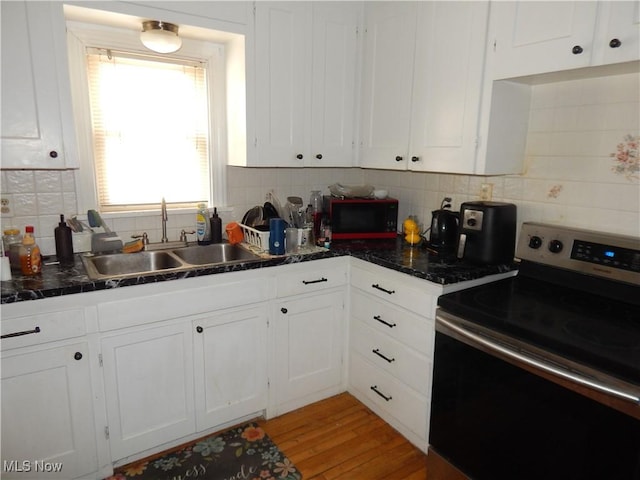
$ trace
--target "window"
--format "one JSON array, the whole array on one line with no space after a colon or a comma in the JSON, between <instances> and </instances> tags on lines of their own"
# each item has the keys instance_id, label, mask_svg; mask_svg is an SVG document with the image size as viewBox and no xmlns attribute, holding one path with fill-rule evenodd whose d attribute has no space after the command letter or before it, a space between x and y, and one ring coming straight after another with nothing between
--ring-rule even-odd
<instances>
[{"instance_id":1,"label":"window","mask_svg":"<svg viewBox=\"0 0 640 480\"><path fill-rule=\"evenodd\" d=\"M156 204L163 198L171 205L191 206L210 199L209 126L206 65L199 62L104 49L88 48L86 60L89 90L96 183L99 208L103 211L133 210Z\"/></svg>"},{"instance_id":2,"label":"window","mask_svg":"<svg viewBox=\"0 0 640 480\"><path fill-rule=\"evenodd\" d=\"M226 169L229 143L244 145L246 136L244 115L242 123L236 105L245 105L244 35L182 24L181 31L189 31L189 35L183 36L183 47L173 55L156 55L143 47L139 39L139 18L124 15L75 6L65 5L70 78L80 166L76 173L76 190L79 213L96 207L120 217L145 215L158 209L163 195L171 208L189 207L191 202L204 201L211 206L227 207ZM174 86L161 88L154 94L149 108L156 108L163 113L154 115L152 121L162 120L141 145L139 141L134 155L120 155L120 125L112 126L109 100L102 108L102 118L92 118L91 96L89 76L90 64L99 58L110 64L110 69L147 70L143 65L154 68L153 81L147 81L143 94L158 86L158 69L191 85L201 83L205 100L196 102L189 96L189 104L195 103L194 111L206 110L207 120L196 120L196 115L188 115L188 121L178 120L184 113L169 112L168 107L177 94ZM183 132L181 144L190 146L186 155L182 147L162 147L166 135L157 128ZM130 105L125 99L133 87L128 80L125 87L114 88L115 99ZM103 172L99 155L114 159L120 168L112 173L108 165ZM137 127L151 125L137 120L139 112L134 109ZM150 178L158 170L167 171L168 175ZM141 132L129 135L135 140L145 137ZM226 121L231 107L235 123ZM133 115L126 114L123 121L133 123ZM148 191L148 198L141 198L142 191ZM208 143L205 152L202 143L205 138ZM194 23L202 23L202 19L193 18ZM118 153L115 157L110 154L115 148ZM175 120L179 127L168 125ZM97 128L94 136L94 119Z\"/></svg>"}]
</instances>

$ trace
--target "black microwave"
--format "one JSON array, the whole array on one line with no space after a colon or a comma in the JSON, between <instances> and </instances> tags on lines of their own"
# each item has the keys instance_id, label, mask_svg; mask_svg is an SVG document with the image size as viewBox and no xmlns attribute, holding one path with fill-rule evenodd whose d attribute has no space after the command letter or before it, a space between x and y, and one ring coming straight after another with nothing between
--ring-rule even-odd
<instances>
[{"instance_id":1,"label":"black microwave","mask_svg":"<svg viewBox=\"0 0 640 480\"><path fill-rule=\"evenodd\" d=\"M383 199L341 198L329 196L324 196L323 211L330 221L332 239L336 240L347 239L388 239L395 238L397 234L398 200L390 198Z\"/></svg>"}]
</instances>

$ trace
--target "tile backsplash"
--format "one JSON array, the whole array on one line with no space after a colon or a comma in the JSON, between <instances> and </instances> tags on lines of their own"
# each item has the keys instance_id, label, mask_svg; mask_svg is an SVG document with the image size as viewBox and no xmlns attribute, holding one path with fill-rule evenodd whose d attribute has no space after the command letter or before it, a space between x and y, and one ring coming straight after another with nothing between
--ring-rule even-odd
<instances>
[{"instance_id":1,"label":"tile backsplash","mask_svg":"<svg viewBox=\"0 0 640 480\"><path fill-rule=\"evenodd\" d=\"M227 167L228 208L222 209L223 226L230 220L240 220L247 209L265 201L265 196L272 188L283 203L289 195L301 196L306 202L312 189L328 193L328 186L336 182L355 185L367 183L383 188L400 201L400 219L413 214L424 224L429 222L432 210L437 209L443 197L452 197L453 209L458 209L461 203L479 198L481 183L493 184L493 200L511 202L517 204L519 221L539 221L640 236L640 186L637 143L640 132L640 74L627 74L537 85L532 87L532 99L524 174L494 177L360 169L316 168L249 168ZM2 229L12 224L24 230L25 225L34 224L39 244L45 254L55 253L53 233L61 212L68 216L77 213L74 171L16 171L1 171L0 192L10 198L12 214L1 217ZM160 223L159 211L131 216L106 216L107 223L124 237L147 230L153 242L160 239ZM195 211L182 214L169 214L169 238L177 238L181 229L194 230ZM622 154L618 160L619 145Z\"/></svg>"}]
</instances>

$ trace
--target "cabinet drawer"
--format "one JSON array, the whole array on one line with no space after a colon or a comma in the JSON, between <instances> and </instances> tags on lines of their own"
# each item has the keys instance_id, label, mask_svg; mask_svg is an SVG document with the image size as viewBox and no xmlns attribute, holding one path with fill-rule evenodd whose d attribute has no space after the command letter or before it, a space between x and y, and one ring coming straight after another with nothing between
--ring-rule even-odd
<instances>
[{"instance_id":1,"label":"cabinet drawer","mask_svg":"<svg viewBox=\"0 0 640 480\"><path fill-rule=\"evenodd\" d=\"M424 355L420 354L388 336L368 327L358 320L352 322L351 333L351 345L353 350L357 352L378 368L383 369L425 396L429 396L429 388L431 381L431 361Z\"/></svg>"},{"instance_id":2,"label":"cabinet drawer","mask_svg":"<svg viewBox=\"0 0 640 480\"><path fill-rule=\"evenodd\" d=\"M86 334L86 326L83 309L67 310L7 319L3 319L0 325L0 331L2 336L1 343L2 350L34 345L81 336Z\"/></svg>"},{"instance_id":3,"label":"cabinet drawer","mask_svg":"<svg viewBox=\"0 0 640 480\"><path fill-rule=\"evenodd\" d=\"M383 302L354 289L351 293L351 316L359 320L369 327L393 338L398 341L403 343L430 357L432 356L435 326L433 321L397 307L387 302Z\"/></svg>"},{"instance_id":4,"label":"cabinet drawer","mask_svg":"<svg viewBox=\"0 0 640 480\"><path fill-rule=\"evenodd\" d=\"M368 402L378 407L383 418L385 414L392 416L422 439L426 440L428 421L427 417L428 407L427 399L382 370L376 368L355 352L351 357L350 373L351 383L363 396Z\"/></svg>"},{"instance_id":5,"label":"cabinet drawer","mask_svg":"<svg viewBox=\"0 0 640 480\"><path fill-rule=\"evenodd\" d=\"M399 276L409 277L405 275L393 271L380 268L377 273L354 266L351 271L351 285L369 294L410 310L421 315L433 318L434 300L437 296L428 292L428 282L425 281L423 285L418 286L409 278L404 279Z\"/></svg>"},{"instance_id":6,"label":"cabinet drawer","mask_svg":"<svg viewBox=\"0 0 640 480\"><path fill-rule=\"evenodd\" d=\"M346 264L342 261L338 262L331 261L330 263L320 262L308 262L299 270L287 273L277 275L276 279L277 297L283 297L307 293L311 293L347 284Z\"/></svg>"}]
</instances>

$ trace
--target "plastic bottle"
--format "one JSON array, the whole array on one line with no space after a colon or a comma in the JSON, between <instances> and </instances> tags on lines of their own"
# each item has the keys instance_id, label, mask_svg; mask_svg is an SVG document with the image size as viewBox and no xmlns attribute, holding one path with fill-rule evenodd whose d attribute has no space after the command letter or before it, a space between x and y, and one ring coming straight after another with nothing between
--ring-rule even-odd
<instances>
[{"instance_id":1,"label":"plastic bottle","mask_svg":"<svg viewBox=\"0 0 640 480\"><path fill-rule=\"evenodd\" d=\"M221 218L217 215L217 208L214 207L214 212L210 219L211 235L211 243L222 243L222 222Z\"/></svg>"},{"instance_id":2,"label":"plastic bottle","mask_svg":"<svg viewBox=\"0 0 640 480\"><path fill-rule=\"evenodd\" d=\"M314 234L315 238L319 238L321 235L321 227L323 204L323 198L320 191L315 190L311 192L310 200L310 204L312 212L314 228Z\"/></svg>"},{"instance_id":3,"label":"plastic bottle","mask_svg":"<svg viewBox=\"0 0 640 480\"><path fill-rule=\"evenodd\" d=\"M56 254L57 258L61 265L66 265L73 264L74 260L74 255L72 237L72 230L65 222L64 217L61 213L59 224L54 231Z\"/></svg>"},{"instance_id":4,"label":"plastic bottle","mask_svg":"<svg viewBox=\"0 0 640 480\"><path fill-rule=\"evenodd\" d=\"M34 231L34 226L25 226L25 234L19 252L21 271L23 275L36 275L40 273L42 268L40 250L33 235Z\"/></svg>"},{"instance_id":5,"label":"plastic bottle","mask_svg":"<svg viewBox=\"0 0 640 480\"><path fill-rule=\"evenodd\" d=\"M200 245L207 245L211 243L211 227L209 218L208 210L205 203L200 203L197 205L198 211L196 217L196 227L197 243Z\"/></svg>"}]
</instances>

